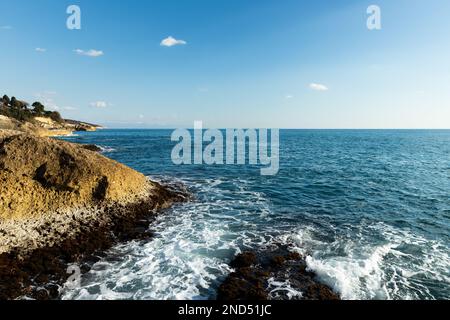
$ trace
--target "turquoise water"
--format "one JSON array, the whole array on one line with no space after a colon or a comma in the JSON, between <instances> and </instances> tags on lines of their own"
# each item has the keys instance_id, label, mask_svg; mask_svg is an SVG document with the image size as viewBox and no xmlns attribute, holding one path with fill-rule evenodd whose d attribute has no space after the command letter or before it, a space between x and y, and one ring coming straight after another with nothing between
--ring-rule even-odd
<instances>
[{"instance_id":1,"label":"turquoise water","mask_svg":"<svg viewBox=\"0 0 450 320\"><path fill-rule=\"evenodd\" d=\"M195 196L195 201L176 206L163 215L150 227L157 235L147 243L133 242L117 245L82 278L82 288L64 291L64 299L214 299L216 287L230 271L227 264L236 253L251 248L256 248L275 242L288 243L307 257L308 266L317 273L320 280L330 285L345 299L450 299L450 131L282 130L280 134L280 171L276 177L263 177L256 166L180 166L172 164L170 157L174 142L170 141L171 130L104 130L94 133L82 133L67 140L102 146L106 156L126 164L154 179L168 183L183 183ZM272 283L270 289L290 291L291 296L299 294L286 283Z\"/></svg>"}]
</instances>

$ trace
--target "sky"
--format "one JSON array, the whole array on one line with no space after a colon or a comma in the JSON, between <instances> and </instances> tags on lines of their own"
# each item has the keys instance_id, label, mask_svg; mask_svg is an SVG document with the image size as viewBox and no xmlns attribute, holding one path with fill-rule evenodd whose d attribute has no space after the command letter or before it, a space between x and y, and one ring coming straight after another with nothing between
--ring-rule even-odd
<instances>
[{"instance_id":1,"label":"sky","mask_svg":"<svg viewBox=\"0 0 450 320\"><path fill-rule=\"evenodd\" d=\"M66 118L98 123L111 128L171 128L192 127L195 121L201 120L206 128L450 128L450 0L341 0L337 1L321 0L127 0L69 0L0 0L0 94L7 94L29 102L40 101L50 109L57 110ZM372 4L381 8L381 30L368 30L367 25L367 9ZM81 30L69 30L65 24L70 15L66 11L70 5L78 5L81 11Z\"/></svg>"}]
</instances>

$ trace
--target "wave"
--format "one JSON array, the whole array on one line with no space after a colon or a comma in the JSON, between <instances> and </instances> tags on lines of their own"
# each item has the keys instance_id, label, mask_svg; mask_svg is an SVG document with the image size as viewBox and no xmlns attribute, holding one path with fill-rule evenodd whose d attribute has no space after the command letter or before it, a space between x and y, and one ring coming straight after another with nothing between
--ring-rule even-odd
<instances>
[{"instance_id":1,"label":"wave","mask_svg":"<svg viewBox=\"0 0 450 320\"><path fill-rule=\"evenodd\" d=\"M179 179L171 177L149 177L164 184L183 185L196 197L194 201L177 205L158 217L150 227L155 236L150 242L135 241L119 245L107 252L106 258L95 264L90 271L82 277L82 286L74 290L63 289L63 299L207 299L214 298L218 287L224 278L232 271L228 265L229 261L240 252L279 243L291 245L293 250L305 256L308 268L316 273L320 281L330 286L345 299L450 299L450 259L447 246L440 241L427 239L410 231L367 220L352 224L347 223L336 225L336 221L312 217L300 221L278 214L265 194L251 190L251 183L243 179L231 181L217 178L205 179ZM293 299L301 297L302 293L292 288L288 282L278 282L271 279L268 284L271 297L287 296Z\"/></svg>"},{"instance_id":2,"label":"wave","mask_svg":"<svg viewBox=\"0 0 450 320\"><path fill-rule=\"evenodd\" d=\"M228 261L244 248L256 247L267 242L269 237L258 231L257 220L268 211L267 204L262 195L248 191L236 182L229 192L218 187L229 182L218 179L212 179L205 181L179 180L171 178L172 183L186 183L199 199L190 203L177 205L166 214L160 215L150 227L155 236L150 242L144 243L136 241L119 245L107 253L107 258L95 264L87 274L83 275L81 287L74 290L64 289L62 299L139 299L147 300L160 299L208 299L215 296L217 287L231 270ZM154 181L168 181L163 177L150 177ZM247 231L242 231L243 226Z\"/></svg>"},{"instance_id":3,"label":"wave","mask_svg":"<svg viewBox=\"0 0 450 320\"><path fill-rule=\"evenodd\" d=\"M116 149L111 147L105 146L97 145L98 148L100 148L100 152L103 153L108 153L115 152L116 150Z\"/></svg>"},{"instance_id":4,"label":"wave","mask_svg":"<svg viewBox=\"0 0 450 320\"><path fill-rule=\"evenodd\" d=\"M305 255L308 268L316 273L321 281L330 286L345 299L446 299L450 298L450 258L446 245L440 241L430 240L407 231L392 227L383 223L371 224L367 223L357 227L360 232L357 237L353 232L336 236L336 240L329 242L320 240L322 232L311 227L282 237L284 242L294 244L295 250Z\"/></svg>"}]
</instances>

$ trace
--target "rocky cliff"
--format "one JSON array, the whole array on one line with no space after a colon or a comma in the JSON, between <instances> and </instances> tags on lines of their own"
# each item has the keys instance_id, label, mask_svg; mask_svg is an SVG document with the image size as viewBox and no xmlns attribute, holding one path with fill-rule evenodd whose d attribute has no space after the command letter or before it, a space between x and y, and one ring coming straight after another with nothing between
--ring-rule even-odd
<instances>
[{"instance_id":1,"label":"rocky cliff","mask_svg":"<svg viewBox=\"0 0 450 320\"><path fill-rule=\"evenodd\" d=\"M44 118L35 118L32 122L28 121L19 121L13 118L7 117L0 114L0 130L14 130L38 136L45 137L65 136L70 135L75 131L89 131L87 130L78 130L79 127L76 127L70 124L60 124L55 122L50 119ZM96 131L95 130L88 130L90 131ZM47 119L44 122L43 119Z\"/></svg>"}]
</instances>

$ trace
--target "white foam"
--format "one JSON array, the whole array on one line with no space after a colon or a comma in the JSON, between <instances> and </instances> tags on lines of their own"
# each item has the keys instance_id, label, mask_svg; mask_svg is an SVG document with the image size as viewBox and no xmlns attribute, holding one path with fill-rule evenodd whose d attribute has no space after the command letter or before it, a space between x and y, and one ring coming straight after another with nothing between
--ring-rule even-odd
<instances>
[{"instance_id":1,"label":"white foam","mask_svg":"<svg viewBox=\"0 0 450 320\"><path fill-rule=\"evenodd\" d=\"M117 150L111 147L105 146L96 145L98 146L96 147L99 147L101 151L101 153L109 153L114 152Z\"/></svg>"},{"instance_id":2,"label":"white foam","mask_svg":"<svg viewBox=\"0 0 450 320\"><path fill-rule=\"evenodd\" d=\"M347 256L330 258L325 260L311 256L306 257L308 268L316 272L321 279L323 281L339 292L344 299L385 299L389 298L388 292L383 282L383 272L381 267L384 257L391 249L390 245L375 247L372 252L363 257L357 258L351 253Z\"/></svg>"},{"instance_id":3,"label":"white foam","mask_svg":"<svg viewBox=\"0 0 450 320\"><path fill-rule=\"evenodd\" d=\"M132 242L119 245L110 250L107 257L93 266L92 270L82 277L82 287L74 290L64 289L63 299L208 299L215 296L218 285L231 270L228 266L229 260L242 250L258 248L271 243L283 243L292 244L295 250L306 257L308 268L317 273L319 279L330 286L345 299L421 299L450 298L450 260L448 247L443 242L427 239L412 232L383 224L364 220L356 225L335 226L332 221L320 220L321 226L316 226L309 215L303 215L313 222L295 222L295 218L285 223L274 223L272 219L279 219L274 213L269 200L263 194L249 190L252 186L245 181L238 180L231 182L218 179L198 180L180 180L169 178L174 184L185 183L194 194L197 200L175 206L166 213L159 216L150 228L156 235L150 242ZM268 284L271 297L276 298L283 294L293 299L301 297L302 293L297 291L287 282L278 282L271 279ZM164 176L160 181L167 182Z\"/></svg>"},{"instance_id":4,"label":"white foam","mask_svg":"<svg viewBox=\"0 0 450 320\"><path fill-rule=\"evenodd\" d=\"M187 181L190 187L198 191L197 196L208 195L208 199L203 198L197 201L176 206L167 213L159 216L151 228L156 237L149 242L132 242L119 245L108 252L108 258L96 263L90 271L82 277L82 287L74 290L64 289L63 299L205 299L214 296L221 279L231 271L227 262L244 247L255 247L267 241L268 237L260 234L254 220L260 218L262 212L269 212L268 205L260 195L242 189L240 199L232 199L227 192L216 188L223 182L216 180L214 183ZM247 231L242 232L243 225ZM244 209L251 208L251 212Z\"/></svg>"},{"instance_id":5,"label":"white foam","mask_svg":"<svg viewBox=\"0 0 450 320\"><path fill-rule=\"evenodd\" d=\"M448 250L443 243L433 240L426 239L410 232L379 223L359 226L367 232L353 237L345 235L337 236L333 242L322 241L319 231L310 228L283 237L284 241L296 244L298 252L306 254L307 265L309 269L317 273L319 279L330 286L345 299L433 299L437 298L431 291L428 285L423 284L425 278L441 285L440 292L450 293L450 262ZM381 236L384 242L377 245L373 239ZM414 250L415 254L408 253L408 250Z\"/></svg>"},{"instance_id":6,"label":"white foam","mask_svg":"<svg viewBox=\"0 0 450 320\"><path fill-rule=\"evenodd\" d=\"M283 299L285 295L286 298L290 300L295 299L301 299L303 295L304 294L300 291L299 291L292 287L289 281L290 280L284 281L277 281L273 278L269 278L268 281L268 285L269 297L276 300L279 299Z\"/></svg>"}]
</instances>

